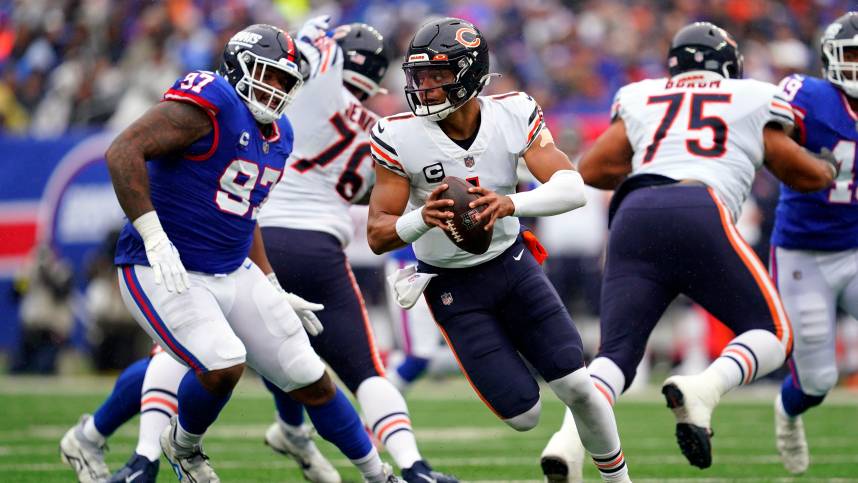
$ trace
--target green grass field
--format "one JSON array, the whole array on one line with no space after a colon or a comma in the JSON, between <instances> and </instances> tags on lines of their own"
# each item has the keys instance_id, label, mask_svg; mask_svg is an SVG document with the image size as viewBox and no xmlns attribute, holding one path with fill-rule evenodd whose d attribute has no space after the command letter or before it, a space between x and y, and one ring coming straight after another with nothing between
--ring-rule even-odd
<instances>
[{"instance_id":1,"label":"green grass field","mask_svg":"<svg viewBox=\"0 0 858 483\"><path fill-rule=\"evenodd\" d=\"M785 482L858 481L858 393L843 392L832 393L825 405L805 416L812 461L810 472L799 478L792 478L783 470L774 447L771 403L775 387L757 387L727 395L714 415L714 466L704 472L688 465L676 446L673 435L673 419L654 387L649 393L625 397L615 409L633 481L781 481ZM543 414L539 427L527 433L517 433L496 419L479 401L464 382L454 379L444 382L422 381L409 397L412 418L424 456L438 468L457 475L464 481L541 481L538 459L541 449L562 418L561 405L544 389ZM0 482L73 482L71 471L58 460L58 440L83 412L92 412L111 389L111 378L71 378L58 379L28 379L0 378ZM257 380L247 377L205 440L205 446L220 477L226 482L300 482L302 476L293 462L275 454L262 444L263 433L273 416L273 405ZM108 462L112 470L118 468L132 452L137 435L136 418L111 438ZM322 451L333 461L346 481L359 481L359 475L333 447L321 441ZM163 463L159 482L177 481L170 470ZM585 465L587 481L599 481L594 466Z\"/></svg>"}]
</instances>

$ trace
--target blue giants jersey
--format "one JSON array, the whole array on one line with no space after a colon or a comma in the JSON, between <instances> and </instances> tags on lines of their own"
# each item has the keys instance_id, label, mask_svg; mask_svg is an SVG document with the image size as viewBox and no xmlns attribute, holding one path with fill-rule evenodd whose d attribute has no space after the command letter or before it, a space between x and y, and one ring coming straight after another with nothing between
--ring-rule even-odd
<instances>
[{"instance_id":1,"label":"blue giants jersey","mask_svg":"<svg viewBox=\"0 0 858 483\"><path fill-rule=\"evenodd\" d=\"M793 107L800 143L812 152L819 153L824 147L832 152L841 166L841 171L833 186L815 193L801 194L782 184L772 239L773 245L790 249L831 251L840 251L858 247L858 200L856 196L856 147L858 143L858 117L850 108L844 94L828 81L816 78L793 75L784 79L780 85L786 98Z\"/></svg>"},{"instance_id":2,"label":"blue giants jersey","mask_svg":"<svg viewBox=\"0 0 858 483\"><path fill-rule=\"evenodd\" d=\"M211 117L213 128L211 133L194 143L183 153L147 162L152 202L167 235L175 246L187 270L212 274L229 273L238 268L248 254L259 208L282 175L285 163L293 147L293 131L285 116L275 123L272 135L265 139L252 115L229 83L223 78L211 72L195 71L180 79L164 95L163 100L191 103L200 107ZM115 263L148 265L142 239L130 223L126 223L119 238Z\"/></svg>"}]
</instances>

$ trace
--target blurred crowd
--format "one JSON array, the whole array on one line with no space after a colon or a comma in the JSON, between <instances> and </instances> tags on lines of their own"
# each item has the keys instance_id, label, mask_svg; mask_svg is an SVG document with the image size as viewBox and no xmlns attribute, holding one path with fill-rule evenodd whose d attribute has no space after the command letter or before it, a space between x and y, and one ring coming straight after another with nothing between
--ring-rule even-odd
<instances>
[{"instance_id":1,"label":"blurred crowd","mask_svg":"<svg viewBox=\"0 0 858 483\"><path fill-rule=\"evenodd\" d=\"M213 68L229 35L250 23L266 22L295 31L306 17L327 12L337 24L361 20L375 26L388 40L394 67L415 29L426 18L442 14L462 17L475 23L490 40L494 70L503 74L492 89L498 91L525 90L539 100L556 132L561 130L569 150L576 150L582 140L591 140L604 126L614 91L628 81L663 74L665 53L673 32L692 20L711 20L736 35L747 60L746 73L751 77L775 82L785 73L796 71L818 72L819 61L815 43L821 28L849 8L850 0L591 0L587 1L535 0L377 0L355 1L257 0L14 0L0 3L0 129L48 137L74 128L121 127L154 101L183 71ZM401 72L395 66L386 80L392 94L375 100L374 107L384 115L404 109Z\"/></svg>"},{"instance_id":2,"label":"blurred crowd","mask_svg":"<svg viewBox=\"0 0 858 483\"><path fill-rule=\"evenodd\" d=\"M398 65L416 27L431 16L457 16L474 22L489 40L493 71L503 74L489 85L489 94L523 89L539 101L559 145L574 159L607 125L612 98L618 87L641 78L664 76L666 51L673 35L680 27L694 20L711 20L736 36L745 57L745 76L773 82L794 71L817 75L820 68L818 38L825 25L855 6L854 0L418 0L315 1L297 0L19 0L0 2L0 133L18 133L38 137L56 136L72 130L121 129L157 101L172 82L187 70L216 68L223 46L231 34L252 23L271 23L295 32L306 18L322 14L332 15L332 25L360 21L373 25L386 37L392 66L384 82L390 93L370 99L369 106L383 116L407 110L402 89L404 79ZM593 189L586 209L539 221L536 229L552 256L545 268L576 316L598 316L599 275L606 232L606 194ZM779 189L772 177L760 173L739 227L764 261L768 259L768 240ZM106 346L101 365L119 364L108 348L124 342L136 328L125 314L114 314L111 306L101 306L108 321L95 326L110 328L88 334L92 345ZM369 302L383 301L381 277L373 277L377 264L362 281ZM357 237L352 254L360 266L361 250L369 252ZM113 273L96 264L90 276L97 281L100 273ZM93 304L104 299L94 289ZM54 339L67 337L64 327Z\"/></svg>"}]
</instances>

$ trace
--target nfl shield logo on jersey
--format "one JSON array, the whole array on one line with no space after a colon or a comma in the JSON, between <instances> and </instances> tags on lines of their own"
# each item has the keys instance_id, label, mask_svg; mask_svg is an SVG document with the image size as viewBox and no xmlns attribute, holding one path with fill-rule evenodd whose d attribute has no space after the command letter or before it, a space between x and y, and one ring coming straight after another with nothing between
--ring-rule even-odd
<instances>
[{"instance_id":1,"label":"nfl shield logo on jersey","mask_svg":"<svg viewBox=\"0 0 858 483\"><path fill-rule=\"evenodd\" d=\"M473 156L469 155L464 158L464 163L467 168L471 168L475 165L475 160Z\"/></svg>"},{"instance_id":2,"label":"nfl shield logo on jersey","mask_svg":"<svg viewBox=\"0 0 858 483\"><path fill-rule=\"evenodd\" d=\"M441 300L444 305L451 305L453 302L453 298L451 293L450 292L446 292L441 295Z\"/></svg>"}]
</instances>

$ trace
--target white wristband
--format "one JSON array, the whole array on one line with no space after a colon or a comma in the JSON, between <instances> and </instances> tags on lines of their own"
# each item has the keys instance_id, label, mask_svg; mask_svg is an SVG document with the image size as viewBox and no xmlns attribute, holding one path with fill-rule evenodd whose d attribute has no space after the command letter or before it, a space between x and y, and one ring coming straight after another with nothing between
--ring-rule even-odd
<instances>
[{"instance_id":1,"label":"white wristband","mask_svg":"<svg viewBox=\"0 0 858 483\"><path fill-rule=\"evenodd\" d=\"M584 183L580 174L573 170L560 170L555 172L547 182L529 191L508 195L515 207L513 215L519 217L551 216L570 211L585 205L586 201L584 194Z\"/></svg>"},{"instance_id":2,"label":"white wristband","mask_svg":"<svg viewBox=\"0 0 858 483\"><path fill-rule=\"evenodd\" d=\"M283 291L275 272L271 272L266 275L267 278L274 287L279 291Z\"/></svg>"},{"instance_id":3,"label":"white wristband","mask_svg":"<svg viewBox=\"0 0 858 483\"><path fill-rule=\"evenodd\" d=\"M401 240L407 243L412 243L418 239L424 234L430 230L431 226L425 224L422 217L423 207L418 208L420 209L413 210L399 217L396 223L395 229L397 234Z\"/></svg>"},{"instance_id":4,"label":"white wristband","mask_svg":"<svg viewBox=\"0 0 858 483\"><path fill-rule=\"evenodd\" d=\"M132 223L134 227L140 235L143 240L145 246L149 247L167 238L167 236L162 227L155 211L154 210L146 213L135 219Z\"/></svg>"}]
</instances>

